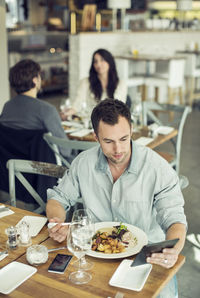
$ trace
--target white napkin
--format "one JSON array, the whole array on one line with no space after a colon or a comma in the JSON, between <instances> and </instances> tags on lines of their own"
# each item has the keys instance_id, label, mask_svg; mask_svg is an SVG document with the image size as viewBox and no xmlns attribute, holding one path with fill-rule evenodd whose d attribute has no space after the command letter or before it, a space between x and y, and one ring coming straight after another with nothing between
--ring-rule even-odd
<instances>
[{"instance_id":1,"label":"white napkin","mask_svg":"<svg viewBox=\"0 0 200 298\"><path fill-rule=\"evenodd\" d=\"M7 210L9 211L4 211L0 212L0 218L2 218L6 216L10 215L14 213L12 210ZM2 208L7 207L5 205L1 205L0 208Z\"/></svg>"},{"instance_id":2,"label":"white napkin","mask_svg":"<svg viewBox=\"0 0 200 298\"><path fill-rule=\"evenodd\" d=\"M69 134L72 136L81 137L85 136L89 134L94 130L90 129L85 129L87 128L80 130Z\"/></svg>"},{"instance_id":3,"label":"white napkin","mask_svg":"<svg viewBox=\"0 0 200 298\"><path fill-rule=\"evenodd\" d=\"M174 130L174 128L169 126L160 126L156 129L156 133L159 134L167 135L168 134Z\"/></svg>"},{"instance_id":4,"label":"white napkin","mask_svg":"<svg viewBox=\"0 0 200 298\"><path fill-rule=\"evenodd\" d=\"M147 145L153 141L154 139L153 138L145 137L141 137L136 140L135 141L137 144L146 146Z\"/></svg>"},{"instance_id":5,"label":"white napkin","mask_svg":"<svg viewBox=\"0 0 200 298\"><path fill-rule=\"evenodd\" d=\"M0 261L1 261L6 257L8 256L8 253L6 253L1 255L0 256Z\"/></svg>"}]
</instances>

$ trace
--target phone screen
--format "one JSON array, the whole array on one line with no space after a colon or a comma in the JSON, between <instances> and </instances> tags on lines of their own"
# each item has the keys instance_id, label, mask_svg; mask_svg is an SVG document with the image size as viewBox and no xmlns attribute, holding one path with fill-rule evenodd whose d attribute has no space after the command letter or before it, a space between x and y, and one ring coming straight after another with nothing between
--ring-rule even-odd
<instances>
[{"instance_id":1,"label":"phone screen","mask_svg":"<svg viewBox=\"0 0 200 298\"><path fill-rule=\"evenodd\" d=\"M59 254L58 253L50 265L48 269L48 272L53 272L62 274L62 272L63 274L72 257L71 255Z\"/></svg>"}]
</instances>

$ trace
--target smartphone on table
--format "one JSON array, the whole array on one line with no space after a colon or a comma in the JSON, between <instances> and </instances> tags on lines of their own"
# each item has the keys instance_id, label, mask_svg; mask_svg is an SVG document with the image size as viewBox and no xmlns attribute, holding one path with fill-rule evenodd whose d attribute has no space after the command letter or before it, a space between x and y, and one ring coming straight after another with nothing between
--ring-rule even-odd
<instances>
[{"instance_id":1,"label":"smartphone on table","mask_svg":"<svg viewBox=\"0 0 200 298\"><path fill-rule=\"evenodd\" d=\"M48 268L48 272L63 274L65 271L68 265L72 258L72 256L71 255L61 254L57 254L56 256Z\"/></svg>"}]
</instances>

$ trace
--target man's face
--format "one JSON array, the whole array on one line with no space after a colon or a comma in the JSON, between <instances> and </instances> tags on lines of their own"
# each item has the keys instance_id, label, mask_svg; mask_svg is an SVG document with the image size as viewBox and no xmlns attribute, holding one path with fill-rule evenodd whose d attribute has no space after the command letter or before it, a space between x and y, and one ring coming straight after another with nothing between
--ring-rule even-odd
<instances>
[{"instance_id":1,"label":"man's face","mask_svg":"<svg viewBox=\"0 0 200 298\"><path fill-rule=\"evenodd\" d=\"M98 132L98 136L96 136L96 138L99 142L101 146L102 150L104 154L107 158L109 163L110 161L112 164L116 164L122 165L128 162L130 158L131 154L131 129L129 124L126 118L119 116L118 121L118 123L114 125L110 125L100 120L99 125Z\"/></svg>"}]
</instances>

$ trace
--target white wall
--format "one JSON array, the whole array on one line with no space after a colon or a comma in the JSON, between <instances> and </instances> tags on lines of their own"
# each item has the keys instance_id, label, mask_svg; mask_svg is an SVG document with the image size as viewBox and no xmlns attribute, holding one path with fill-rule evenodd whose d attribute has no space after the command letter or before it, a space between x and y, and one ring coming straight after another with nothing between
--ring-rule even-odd
<instances>
[{"instance_id":1,"label":"white wall","mask_svg":"<svg viewBox=\"0 0 200 298\"><path fill-rule=\"evenodd\" d=\"M77 87L80 79L88 76L92 56L93 52L99 48L104 48L112 52L113 55L126 54L130 53L131 49L135 48L139 49L139 53L157 54L168 55L173 54L177 50L185 49L187 43L194 42L192 41L199 43L199 38L200 34L198 31L190 32L185 31L175 32L122 32L118 32L90 33L81 33L77 35L70 35L69 72L69 95L72 100L75 96Z\"/></svg>"},{"instance_id":2,"label":"white wall","mask_svg":"<svg viewBox=\"0 0 200 298\"><path fill-rule=\"evenodd\" d=\"M1 112L4 104L8 99L9 101L9 91L8 72L8 57L7 42L6 23L5 3L5 1L0 1L0 37L1 35L0 42L0 65L1 69L0 72L0 92L1 96L0 103L0 114Z\"/></svg>"}]
</instances>

